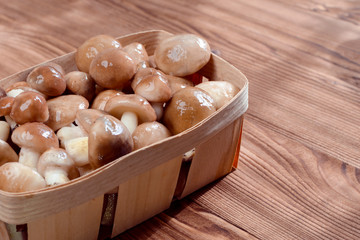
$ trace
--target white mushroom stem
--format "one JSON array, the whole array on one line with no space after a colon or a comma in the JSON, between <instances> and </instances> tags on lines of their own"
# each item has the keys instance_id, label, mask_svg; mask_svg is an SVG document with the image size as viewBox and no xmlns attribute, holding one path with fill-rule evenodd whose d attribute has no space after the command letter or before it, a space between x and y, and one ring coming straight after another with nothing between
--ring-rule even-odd
<instances>
[{"instance_id":1,"label":"white mushroom stem","mask_svg":"<svg viewBox=\"0 0 360 240\"><path fill-rule=\"evenodd\" d=\"M88 155L88 137L81 137L77 138L71 139L65 142L65 150L74 161L76 166L79 167L85 166L85 165L89 164Z\"/></svg>"},{"instance_id":2,"label":"white mushroom stem","mask_svg":"<svg viewBox=\"0 0 360 240\"><path fill-rule=\"evenodd\" d=\"M67 172L64 170L59 168L55 168L53 169L49 169L45 172L44 177L47 185L50 186L62 184L70 181L68 177L67 176Z\"/></svg>"},{"instance_id":3,"label":"white mushroom stem","mask_svg":"<svg viewBox=\"0 0 360 240\"><path fill-rule=\"evenodd\" d=\"M13 130L17 127L17 123L8 115L6 115L5 118L6 121L9 125L11 129L12 130Z\"/></svg>"},{"instance_id":4,"label":"white mushroom stem","mask_svg":"<svg viewBox=\"0 0 360 240\"><path fill-rule=\"evenodd\" d=\"M37 164L41 154L38 152L30 148L22 147L19 154L19 163L20 163L31 168L36 171L37 171Z\"/></svg>"},{"instance_id":5,"label":"white mushroom stem","mask_svg":"<svg viewBox=\"0 0 360 240\"><path fill-rule=\"evenodd\" d=\"M132 112L125 112L122 114L121 121L128 129L130 133L131 134L132 134L138 125L138 118L136 114Z\"/></svg>"},{"instance_id":6,"label":"white mushroom stem","mask_svg":"<svg viewBox=\"0 0 360 240\"><path fill-rule=\"evenodd\" d=\"M65 143L70 140L73 139L81 137L86 137L87 134L79 127L77 126L70 126L72 127L65 126L67 127L63 127L57 131L57 136L60 141L61 147L64 148L65 148Z\"/></svg>"},{"instance_id":7,"label":"white mushroom stem","mask_svg":"<svg viewBox=\"0 0 360 240\"><path fill-rule=\"evenodd\" d=\"M4 141L8 141L7 140L9 136L10 130L10 125L5 121L0 121L0 139Z\"/></svg>"}]
</instances>

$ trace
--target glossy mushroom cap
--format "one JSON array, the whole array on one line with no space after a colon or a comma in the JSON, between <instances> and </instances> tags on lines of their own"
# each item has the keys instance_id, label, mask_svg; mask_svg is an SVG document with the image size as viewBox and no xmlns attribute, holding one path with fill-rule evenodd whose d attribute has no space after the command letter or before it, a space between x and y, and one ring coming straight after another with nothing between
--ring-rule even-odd
<instances>
[{"instance_id":1,"label":"glossy mushroom cap","mask_svg":"<svg viewBox=\"0 0 360 240\"><path fill-rule=\"evenodd\" d=\"M168 75L166 75L172 95L179 90L188 87L193 87L194 85L195 84L191 81L187 79L179 77Z\"/></svg>"},{"instance_id":2,"label":"glossy mushroom cap","mask_svg":"<svg viewBox=\"0 0 360 240\"><path fill-rule=\"evenodd\" d=\"M224 81L207 81L209 82L204 82L197 85L196 86L196 87L204 90L205 91L213 98L214 102L214 106L215 106L217 110L227 103L239 92L239 88L232 84L232 83Z\"/></svg>"},{"instance_id":3,"label":"glossy mushroom cap","mask_svg":"<svg viewBox=\"0 0 360 240\"><path fill-rule=\"evenodd\" d=\"M136 71L136 66L134 62L128 54L120 49L106 49L97 55L91 63L89 71L90 74L97 84L105 88L116 89L122 89L130 80L134 75Z\"/></svg>"},{"instance_id":4,"label":"glossy mushroom cap","mask_svg":"<svg viewBox=\"0 0 360 240\"><path fill-rule=\"evenodd\" d=\"M125 46L122 50L129 54L129 56L133 59L135 64L137 67L138 68L148 67L149 65L149 58L147 52L145 48L142 44L137 42L134 42L130 44Z\"/></svg>"},{"instance_id":5,"label":"glossy mushroom cap","mask_svg":"<svg viewBox=\"0 0 360 240\"><path fill-rule=\"evenodd\" d=\"M194 73L201 69L209 60L211 55L210 47L209 46L205 39L192 34L181 34L166 39L161 42L156 49L154 55L155 61L158 68L165 73L170 75L179 76L186 76Z\"/></svg>"},{"instance_id":6,"label":"glossy mushroom cap","mask_svg":"<svg viewBox=\"0 0 360 240\"><path fill-rule=\"evenodd\" d=\"M130 133L124 124L119 120L109 115L107 115L97 119L91 127L89 135L89 160L90 164L94 169L102 166L126 154L130 153L133 149L133 142L132 137Z\"/></svg>"},{"instance_id":7,"label":"glossy mushroom cap","mask_svg":"<svg viewBox=\"0 0 360 240\"><path fill-rule=\"evenodd\" d=\"M35 171L28 167L17 162L10 162L0 166L0 190L17 193L41 189L46 187L45 181L43 177Z\"/></svg>"},{"instance_id":8,"label":"glossy mushroom cap","mask_svg":"<svg viewBox=\"0 0 360 240\"><path fill-rule=\"evenodd\" d=\"M6 163L7 162L17 162L18 160L18 156L14 150L12 148L6 141L2 140L0 140L0 166Z\"/></svg>"},{"instance_id":9,"label":"glossy mushroom cap","mask_svg":"<svg viewBox=\"0 0 360 240\"><path fill-rule=\"evenodd\" d=\"M140 123L152 121L156 121L156 114L154 110L146 99L138 95L134 94L124 94L118 96L112 97L107 103L105 107L105 111L111 115L117 117L115 118L121 119L122 114L125 112L134 112L138 118Z\"/></svg>"},{"instance_id":10,"label":"glossy mushroom cap","mask_svg":"<svg viewBox=\"0 0 360 240\"><path fill-rule=\"evenodd\" d=\"M50 65L44 65L37 67L30 72L28 76L26 81L30 86L31 87L48 96L58 96L62 94L65 90L66 88L66 82L62 73L62 71L58 71L58 68L55 68L52 63L51 67Z\"/></svg>"},{"instance_id":11,"label":"glossy mushroom cap","mask_svg":"<svg viewBox=\"0 0 360 240\"><path fill-rule=\"evenodd\" d=\"M162 140L166 138L171 136L171 134L169 130L162 124L158 122L154 121L155 122L148 122L140 124L135 130L132 135L134 143L134 150L136 150Z\"/></svg>"},{"instance_id":12,"label":"glossy mushroom cap","mask_svg":"<svg viewBox=\"0 0 360 240\"><path fill-rule=\"evenodd\" d=\"M141 82L137 85L134 91L136 95L137 94L143 97L149 101L152 102L166 102L170 99L172 95L171 93L171 89L166 78L162 76L156 75L150 75L144 78L143 78Z\"/></svg>"},{"instance_id":13,"label":"glossy mushroom cap","mask_svg":"<svg viewBox=\"0 0 360 240\"><path fill-rule=\"evenodd\" d=\"M15 98L13 97L5 96L7 97L2 97L0 100L0 116L3 116L10 115L10 114L14 101Z\"/></svg>"},{"instance_id":14,"label":"glossy mushroom cap","mask_svg":"<svg viewBox=\"0 0 360 240\"><path fill-rule=\"evenodd\" d=\"M46 122L49 118L49 111L48 106L44 97L39 94L34 92L28 91L29 92L24 92L15 97L10 114L10 117L18 124L23 124L27 122Z\"/></svg>"},{"instance_id":15,"label":"glossy mushroom cap","mask_svg":"<svg viewBox=\"0 0 360 240\"><path fill-rule=\"evenodd\" d=\"M109 99L115 96L123 94L122 92L115 90L111 90L105 90L100 92L95 98L91 106L92 109L104 110L106 104Z\"/></svg>"},{"instance_id":16,"label":"glossy mushroom cap","mask_svg":"<svg viewBox=\"0 0 360 240\"><path fill-rule=\"evenodd\" d=\"M134 91L139 83L146 77L153 75L163 76L165 79L166 75L162 72L154 68L142 68L137 71L132 82L131 81L131 86Z\"/></svg>"},{"instance_id":17,"label":"glossy mushroom cap","mask_svg":"<svg viewBox=\"0 0 360 240\"><path fill-rule=\"evenodd\" d=\"M83 109L87 109L89 106L89 102L83 97L79 95L64 95L52 99L47 101L47 103L49 110L49 119L45 124L52 128L55 131L59 129L64 126L71 124L75 120L77 111Z\"/></svg>"},{"instance_id":18,"label":"glossy mushroom cap","mask_svg":"<svg viewBox=\"0 0 360 240\"><path fill-rule=\"evenodd\" d=\"M83 72L79 71L73 71L68 73L67 73L64 78L65 78L66 82L67 89L71 91L73 93L77 95L80 95L84 97L89 101L90 101L94 98L95 94L95 83L88 73Z\"/></svg>"},{"instance_id":19,"label":"glossy mushroom cap","mask_svg":"<svg viewBox=\"0 0 360 240\"><path fill-rule=\"evenodd\" d=\"M173 135L177 134L193 126L215 112L216 110L213 104L213 100L206 92L201 89L193 87L188 87L183 89L176 92L165 108L163 120L165 124Z\"/></svg>"},{"instance_id":20,"label":"glossy mushroom cap","mask_svg":"<svg viewBox=\"0 0 360 240\"><path fill-rule=\"evenodd\" d=\"M106 35L97 35L87 40L78 48L76 53L75 54L75 60L77 67L79 70L84 72L89 73L90 64L97 54L104 50L104 49L115 48L121 48L121 44L114 38L110 36Z\"/></svg>"},{"instance_id":21,"label":"glossy mushroom cap","mask_svg":"<svg viewBox=\"0 0 360 240\"><path fill-rule=\"evenodd\" d=\"M16 144L21 148L23 147L30 148L37 152L41 153L52 147L59 147L59 142L57 137L52 129L44 124L36 122L26 123L16 128L13 132L11 137L12 141Z\"/></svg>"},{"instance_id":22,"label":"glossy mushroom cap","mask_svg":"<svg viewBox=\"0 0 360 240\"><path fill-rule=\"evenodd\" d=\"M89 133L91 125L100 117L101 117L108 114L107 113L103 111L95 109L85 109L77 111L76 116L75 122L84 132Z\"/></svg>"}]
</instances>

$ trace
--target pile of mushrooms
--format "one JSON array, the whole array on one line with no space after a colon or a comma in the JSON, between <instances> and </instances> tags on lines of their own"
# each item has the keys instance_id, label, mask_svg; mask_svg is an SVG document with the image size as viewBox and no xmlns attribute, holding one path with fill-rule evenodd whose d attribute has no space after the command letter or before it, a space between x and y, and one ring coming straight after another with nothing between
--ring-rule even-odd
<instances>
[{"instance_id":1,"label":"pile of mushrooms","mask_svg":"<svg viewBox=\"0 0 360 240\"><path fill-rule=\"evenodd\" d=\"M199 85L191 80L195 76L199 77L198 71L207 64L211 56L210 46L203 38L190 34L183 34L170 37L160 43L153 56L149 56L144 45L135 42L123 47L113 36L99 35L85 41L76 51L75 60L78 70L66 73L60 65L53 63L48 63L35 68L28 75L26 81L16 83L5 89L0 89L0 115L3 119L0 123L0 190L12 192L29 191L66 183L133 151L149 145L181 132L193 126L210 115L233 98L239 89L229 82L204 79Z\"/></svg>"}]
</instances>

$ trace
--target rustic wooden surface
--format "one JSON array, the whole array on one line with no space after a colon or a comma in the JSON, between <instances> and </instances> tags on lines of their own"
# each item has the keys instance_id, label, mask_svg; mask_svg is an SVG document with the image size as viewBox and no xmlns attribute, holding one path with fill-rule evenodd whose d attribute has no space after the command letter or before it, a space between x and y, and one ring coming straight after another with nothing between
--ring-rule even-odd
<instances>
[{"instance_id":1,"label":"rustic wooden surface","mask_svg":"<svg viewBox=\"0 0 360 240\"><path fill-rule=\"evenodd\" d=\"M189 32L203 35L218 53L241 70L248 77L250 84L250 107L245 118L242 145L238 169L224 178L180 201L174 203L170 209L117 237L116 239L360 239L360 30L360 2L356 0L341 1L337 0L238 0L208 1L204 0L168 1L159 0L147 1L82 1L78 0L66 1L14 0L0 2L0 79L51 58L70 52L91 36L102 33L116 36L149 29L162 29L175 33Z\"/></svg>"}]
</instances>

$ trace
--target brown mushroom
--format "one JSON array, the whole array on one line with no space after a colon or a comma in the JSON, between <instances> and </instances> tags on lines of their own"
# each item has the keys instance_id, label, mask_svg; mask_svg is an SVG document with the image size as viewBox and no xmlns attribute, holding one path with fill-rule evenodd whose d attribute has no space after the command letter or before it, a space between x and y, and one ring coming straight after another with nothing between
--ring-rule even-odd
<instances>
[{"instance_id":1,"label":"brown mushroom","mask_svg":"<svg viewBox=\"0 0 360 240\"><path fill-rule=\"evenodd\" d=\"M89 101L90 101L94 98L95 94L95 83L88 73L83 72L79 71L73 71L66 74L65 77L67 89L71 92L77 95L80 95L84 97Z\"/></svg>"},{"instance_id":2,"label":"brown mushroom","mask_svg":"<svg viewBox=\"0 0 360 240\"><path fill-rule=\"evenodd\" d=\"M0 121L0 140L7 141L10 133L10 125L5 121Z\"/></svg>"},{"instance_id":3,"label":"brown mushroom","mask_svg":"<svg viewBox=\"0 0 360 240\"><path fill-rule=\"evenodd\" d=\"M132 134L135 129L139 122L140 123L151 121L156 121L156 114L154 110L148 101L144 98L138 95L134 94L124 94L118 96L112 97L107 103L105 107L105 112L109 113L110 115L114 116L122 121Z\"/></svg>"},{"instance_id":4,"label":"brown mushroom","mask_svg":"<svg viewBox=\"0 0 360 240\"><path fill-rule=\"evenodd\" d=\"M136 42L134 42L130 44L125 46L122 50L129 54L129 55L134 61L134 62L138 69L149 67L149 58L147 52L143 44Z\"/></svg>"},{"instance_id":5,"label":"brown mushroom","mask_svg":"<svg viewBox=\"0 0 360 240\"><path fill-rule=\"evenodd\" d=\"M18 124L23 124L27 122L46 122L49 118L49 110L46 101L43 96L35 92L27 91L29 92L24 92L15 97L10 114L10 117Z\"/></svg>"},{"instance_id":6,"label":"brown mushroom","mask_svg":"<svg viewBox=\"0 0 360 240\"><path fill-rule=\"evenodd\" d=\"M171 136L171 134L169 130L162 124L158 122L154 121L155 122L146 122L139 125L135 130L132 135L134 143L134 150L136 150L162 140L166 138Z\"/></svg>"},{"instance_id":7,"label":"brown mushroom","mask_svg":"<svg viewBox=\"0 0 360 240\"><path fill-rule=\"evenodd\" d=\"M193 87L187 87L176 92L165 108L163 120L165 124L173 135L177 134L193 126L215 112L216 110L213 104L213 100L206 92L201 89Z\"/></svg>"},{"instance_id":8,"label":"brown mushroom","mask_svg":"<svg viewBox=\"0 0 360 240\"><path fill-rule=\"evenodd\" d=\"M160 42L155 51L154 56L157 67L162 71L167 74L177 76L186 76L194 73L201 69L205 64L209 61L211 54L210 48L206 40L198 36L191 34L180 34L168 38Z\"/></svg>"},{"instance_id":9,"label":"brown mushroom","mask_svg":"<svg viewBox=\"0 0 360 240\"><path fill-rule=\"evenodd\" d=\"M169 85L170 86L172 95L177 91L184 88L189 87L193 87L194 85L195 84L191 81L187 79L180 77L173 76L169 75L166 75L167 79L168 79Z\"/></svg>"},{"instance_id":10,"label":"brown mushroom","mask_svg":"<svg viewBox=\"0 0 360 240\"><path fill-rule=\"evenodd\" d=\"M120 49L116 48L117 49L108 49L104 50L97 55L93 60L90 65L89 73L96 83L101 86L105 88L118 89L122 89L130 80L134 75L136 71L136 66L134 62L130 56L125 52Z\"/></svg>"},{"instance_id":11,"label":"brown mushroom","mask_svg":"<svg viewBox=\"0 0 360 240\"><path fill-rule=\"evenodd\" d=\"M46 187L45 181L43 177L35 171L28 167L17 162L9 162L0 166L0 190L17 193L19 192L23 192L41 189Z\"/></svg>"},{"instance_id":12,"label":"brown mushroom","mask_svg":"<svg viewBox=\"0 0 360 240\"><path fill-rule=\"evenodd\" d=\"M46 151L40 156L37 167L38 172L44 177L47 185L50 186L62 184L68 182L73 179L79 177L79 172L76 167L74 162L64 149L58 148L53 148Z\"/></svg>"},{"instance_id":13,"label":"brown mushroom","mask_svg":"<svg viewBox=\"0 0 360 240\"><path fill-rule=\"evenodd\" d=\"M135 94L137 94L143 97L149 101L150 102L158 102L163 103L168 101L171 97L171 89L166 78L162 76L158 75L151 75L144 77L141 82L139 82L134 90Z\"/></svg>"},{"instance_id":14,"label":"brown mushroom","mask_svg":"<svg viewBox=\"0 0 360 240\"><path fill-rule=\"evenodd\" d=\"M7 96L0 99L0 116L3 116L10 115L10 114L14 101L15 98L13 97Z\"/></svg>"},{"instance_id":15,"label":"brown mushroom","mask_svg":"<svg viewBox=\"0 0 360 240\"><path fill-rule=\"evenodd\" d=\"M100 110L94 109L82 109L84 110L80 110L76 113L76 117L75 121L78 126L86 133L89 133L90 128L93 123L94 123L96 119L107 114L106 112Z\"/></svg>"},{"instance_id":16,"label":"brown mushroom","mask_svg":"<svg viewBox=\"0 0 360 240\"><path fill-rule=\"evenodd\" d=\"M75 54L75 60L77 67L79 70L84 72L89 73L90 64L97 54L104 50L104 49L115 48L121 48L121 44L114 38L110 36L106 35L97 35L87 40L78 48L76 53Z\"/></svg>"},{"instance_id":17,"label":"brown mushroom","mask_svg":"<svg viewBox=\"0 0 360 240\"><path fill-rule=\"evenodd\" d=\"M134 146L131 134L126 127L121 121L114 117L109 115L105 115L105 116L98 118L91 127L89 135L89 160L90 164L94 169L102 166L122 156L131 152Z\"/></svg>"},{"instance_id":18,"label":"brown mushroom","mask_svg":"<svg viewBox=\"0 0 360 240\"><path fill-rule=\"evenodd\" d=\"M17 162L18 160L18 156L11 146L5 141L0 139L0 166L8 162Z\"/></svg>"},{"instance_id":19,"label":"brown mushroom","mask_svg":"<svg viewBox=\"0 0 360 240\"><path fill-rule=\"evenodd\" d=\"M37 67L30 72L28 76L26 81L31 87L48 96L59 96L65 91L66 87L66 82L62 73L64 71L58 71L57 69L62 67L55 68L53 63L50 65L44 65Z\"/></svg>"},{"instance_id":20,"label":"brown mushroom","mask_svg":"<svg viewBox=\"0 0 360 240\"><path fill-rule=\"evenodd\" d=\"M115 90L111 90L111 89L109 90L105 90L99 93L95 98L92 104L91 108L93 109L104 110L106 104L109 99L115 96L123 94L122 92Z\"/></svg>"}]
</instances>

